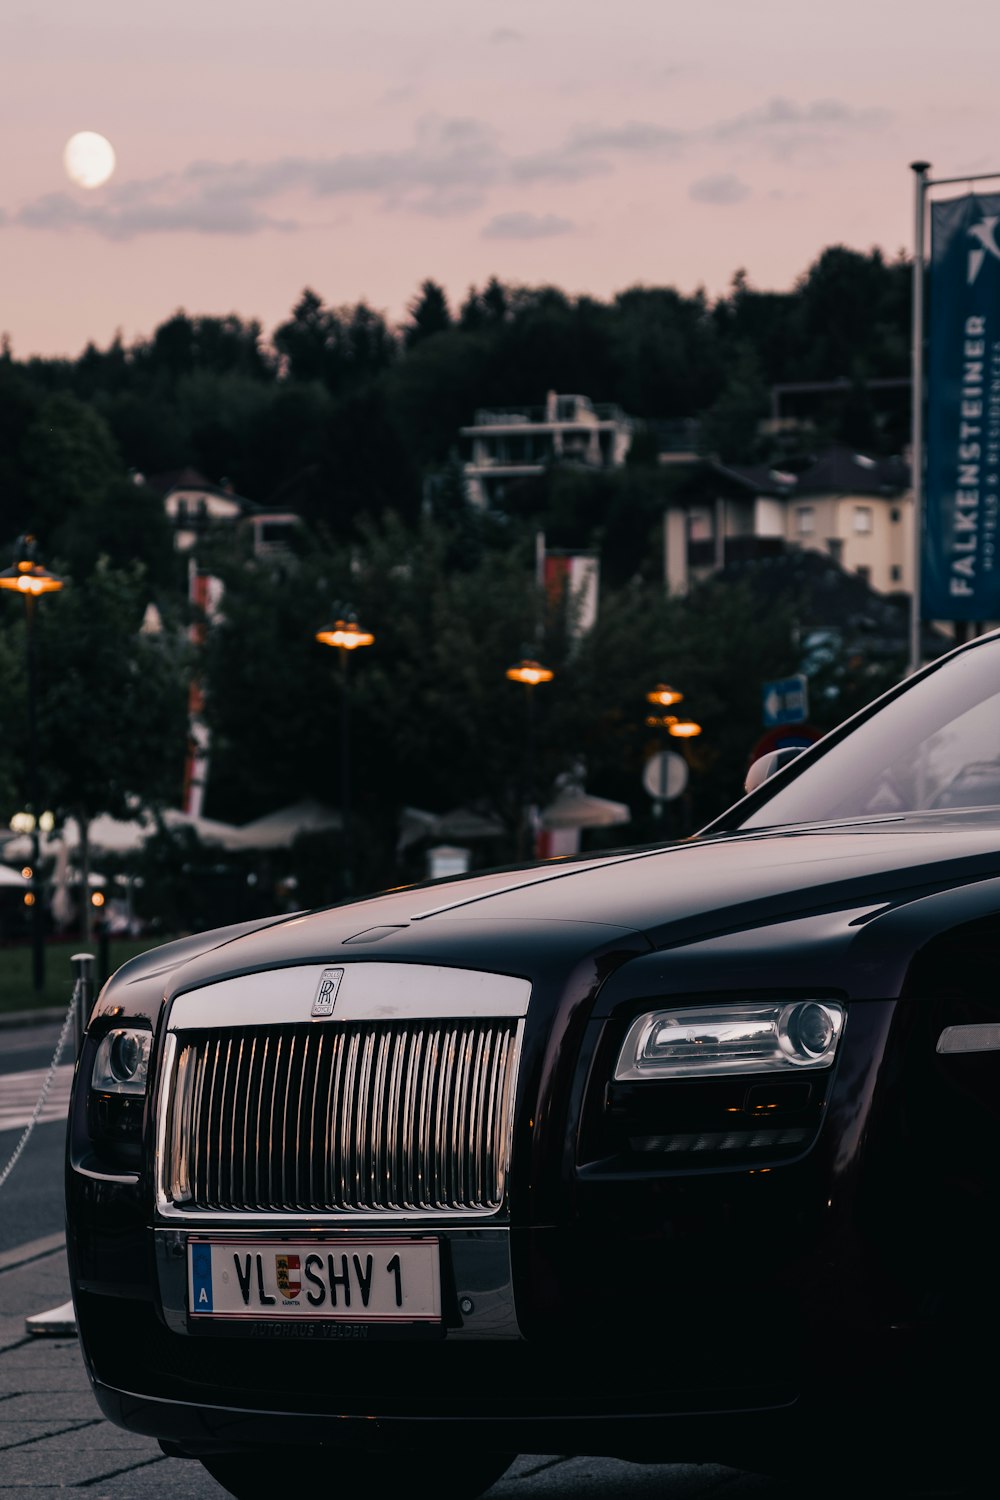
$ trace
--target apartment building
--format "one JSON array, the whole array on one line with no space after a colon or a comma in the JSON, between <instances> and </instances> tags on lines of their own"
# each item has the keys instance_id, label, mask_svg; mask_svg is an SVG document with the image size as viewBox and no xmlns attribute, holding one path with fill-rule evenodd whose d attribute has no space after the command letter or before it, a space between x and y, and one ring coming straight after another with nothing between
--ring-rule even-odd
<instances>
[{"instance_id":1,"label":"apartment building","mask_svg":"<svg viewBox=\"0 0 1000 1500\"><path fill-rule=\"evenodd\" d=\"M899 458L877 459L843 448L833 448L795 471L704 463L696 484L672 502L664 517L664 572L671 591L682 593L693 583L733 561L795 549L819 551L880 593L911 592L913 577L913 507L908 463Z\"/></svg>"},{"instance_id":2,"label":"apartment building","mask_svg":"<svg viewBox=\"0 0 1000 1500\"><path fill-rule=\"evenodd\" d=\"M192 466L178 470L146 477L135 473L134 478L160 495L167 516L174 530L174 542L177 552L191 552L200 537L232 528L249 529L253 554L260 557L287 550L294 529L301 524L299 517L291 512L267 509L239 495L227 484L215 485Z\"/></svg>"},{"instance_id":3,"label":"apartment building","mask_svg":"<svg viewBox=\"0 0 1000 1500\"><path fill-rule=\"evenodd\" d=\"M470 503L484 509L502 504L506 488L517 481L539 476L553 463L573 463L596 469L619 467L625 462L636 424L618 406L594 404L584 395L563 395L550 390L542 407L510 407L476 410L474 422L460 430L469 455L463 469Z\"/></svg>"}]
</instances>

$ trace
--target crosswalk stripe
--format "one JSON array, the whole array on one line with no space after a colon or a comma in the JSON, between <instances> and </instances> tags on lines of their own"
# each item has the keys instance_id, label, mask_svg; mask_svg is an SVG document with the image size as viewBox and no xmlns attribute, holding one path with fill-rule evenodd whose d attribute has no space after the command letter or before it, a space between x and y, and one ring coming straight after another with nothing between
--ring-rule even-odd
<instances>
[{"instance_id":1,"label":"crosswalk stripe","mask_svg":"<svg viewBox=\"0 0 1000 1500\"><path fill-rule=\"evenodd\" d=\"M0 1131L23 1129L31 1120L49 1071L47 1067L15 1073L0 1074ZM38 1123L61 1120L65 1121L68 1111L73 1064L64 1064L56 1067L45 1103L38 1117Z\"/></svg>"}]
</instances>

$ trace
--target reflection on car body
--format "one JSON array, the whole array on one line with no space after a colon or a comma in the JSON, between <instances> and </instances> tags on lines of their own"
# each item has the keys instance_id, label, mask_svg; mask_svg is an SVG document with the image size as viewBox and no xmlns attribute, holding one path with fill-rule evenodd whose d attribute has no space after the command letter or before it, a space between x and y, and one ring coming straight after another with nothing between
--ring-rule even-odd
<instances>
[{"instance_id":1,"label":"reflection on car body","mask_svg":"<svg viewBox=\"0 0 1000 1500\"><path fill-rule=\"evenodd\" d=\"M109 1418L202 1462L237 1497L271 1493L294 1471L383 1494L427 1471L438 1495L481 1494L519 1451L716 1462L777 1473L807 1466L890 1467L894 1480L974 1482L990 1408L1000 1124L1000 798L981 766L995 763L1000 732L1000 633L952 651L793 760L693 839L470 876L188 938L126 963L97 997L80 1054L67 1144L67 1236L80 1339L98 1402Z\"/></svg>"}]
</instances>

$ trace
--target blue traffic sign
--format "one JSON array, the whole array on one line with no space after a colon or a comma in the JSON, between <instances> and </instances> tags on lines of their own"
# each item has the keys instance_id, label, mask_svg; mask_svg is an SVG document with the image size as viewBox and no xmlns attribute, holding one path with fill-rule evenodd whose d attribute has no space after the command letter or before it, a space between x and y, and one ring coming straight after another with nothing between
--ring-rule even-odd
<instances>
[{"instance_id":1,"label":"blue traffic sign","mask_svg":"<svg viewBox=\"0 0 1000 1500\"><path fill-rule=\"evenodd\" d=\"M787 679L765 683L762 691L763 723L766 728L804 722L808 715L808 691L807 678L801 673Z\"/></svg>"}]
</instances>

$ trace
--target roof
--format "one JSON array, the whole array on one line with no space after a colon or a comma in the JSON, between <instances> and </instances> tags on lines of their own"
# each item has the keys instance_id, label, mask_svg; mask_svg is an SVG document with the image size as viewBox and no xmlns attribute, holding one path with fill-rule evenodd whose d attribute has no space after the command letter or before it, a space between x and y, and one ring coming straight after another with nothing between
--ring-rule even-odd
<instances>
[{"instance_id":1,"label":"roof","mask_svg":"<svg viewBox=\"0 0 1000 1500\"><path fill-rule=\"evenodd\" d=\"M177 491L195 491L229 500L240 507L244 512L252 512L259 508L256 503L238 494L225 484L216 484L194 467L186 466L178 469L137 477L146 486L165 499Z\"/></svg>"},{"instance_id":2,"label":"roof","mask_svg":"<svg viewBox=\"0 0 1000 1500\"><path fill-rule=\"evenodd\" d=\"M795 495L848 494L887 497L900 494L908 488L910 481L909 465L901 458L876 459L838 446L827 451L799 475L795 490Z\"/></svg>"},{"instance_id":3,"label":"roof","mask_svg":"<svg viewBox=\"0 0 1000 1500\"><path fill-rule=\"evenodd\" d=\"M713 461L710 466L716 474L754 495L769 495L784 498L838 494L890 497L900 495L908 489L910 482L910 467L901 457L875 458L840 446L798 460L788 459L787 468L777 469L761 465L726 465Z\"/></svg>"}]
</instances>

